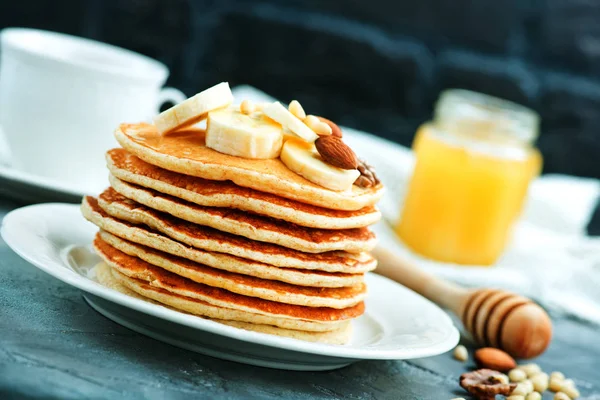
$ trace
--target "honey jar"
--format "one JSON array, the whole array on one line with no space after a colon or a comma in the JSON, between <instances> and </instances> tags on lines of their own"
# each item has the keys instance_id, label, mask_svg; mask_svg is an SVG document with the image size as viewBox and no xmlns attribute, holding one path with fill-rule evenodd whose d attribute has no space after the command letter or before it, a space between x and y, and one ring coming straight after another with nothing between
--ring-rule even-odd
<instances>
[{"instance_id":1,"label":"honey jar","mask_svg":"<svg viewBox=\"0 0 600 400\"><path fill-rule=\"evenodd\" d=\"M400 238L417 253L434 260L469 265L491 265L498 259L507 243L511 229L522 208L530 182L540 173L543 158L533 144L538 135L539 117L534 111L514 103L486 95L465 90L452 89L443 92L437 101L433 120L420 126L414 139L413 148L416 158L415 168L399 220L395 229Z\"/></svg>"}]
</instances>

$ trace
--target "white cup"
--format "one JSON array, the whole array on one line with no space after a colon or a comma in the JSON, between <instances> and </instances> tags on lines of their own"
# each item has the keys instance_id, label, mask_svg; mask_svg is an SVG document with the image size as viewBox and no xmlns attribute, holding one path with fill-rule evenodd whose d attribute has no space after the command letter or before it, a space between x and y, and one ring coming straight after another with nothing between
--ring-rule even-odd
<instances>
[{"instance_id":1,"label":"white cup","mask_svg":"<svg viewBox=\"0 0 600 400\"><path fill-rule=\"evenodd\" d=\"M107 181L104 154L106 150L117 145L112 133L119 123L145 121L157 113L160 105L167 101L179 103L187 96L174 88L161 88L168 76L168 69L164 64L136 53L99 42L57 33L23 28L8 28L0 31L0 122L10 154L11 168L59 181L84 192L97 192Z\"/></svg>"}]
</instances>

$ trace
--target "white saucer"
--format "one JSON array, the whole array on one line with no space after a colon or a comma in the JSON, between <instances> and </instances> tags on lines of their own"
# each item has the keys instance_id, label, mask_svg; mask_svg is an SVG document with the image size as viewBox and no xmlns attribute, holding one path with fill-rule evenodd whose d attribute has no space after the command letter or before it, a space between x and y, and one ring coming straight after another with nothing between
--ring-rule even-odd
<instances>
[{"instance_id":1,"label":"white saucer","mask_svg":"<svg viewBox=\"0 0 600 400\"><path fill-rule=\"evenodd\" d=\"M90 244L97 229L81 217L78 206L62 204L40 204L21 208L10 213L4 218L0 231L4 240L20 256L42 270L68 284L84 291L84 296L92 307L107 317L133 330L165 342L210 356L261 366L295 370L327 370L342 367L358 360L377 359L381 360L418 358L441 354L453 348L459 340L459 333L446 313L429 301L393 281L375 274L368 274L366 279L369 289L366 313L355 321L353 338L350 344L344 346L319 344L238 329L143 301L104 287L93 280L93 266L100 260L91 250Z\"/></svg>"},{"instance_id":2,"label":"white saucer","mask_svg":"<svg viewBox=\"0 0 600 400\"><path fill-rule=\"evenodd\" d=\"M58 201L78 202L86 194L96 194L78 185L22 171L6 166L0 165L0 195L33 202ZM98 193L109 183L105 182L101 182L98 186Z\"/></svg>"}]
</instances>

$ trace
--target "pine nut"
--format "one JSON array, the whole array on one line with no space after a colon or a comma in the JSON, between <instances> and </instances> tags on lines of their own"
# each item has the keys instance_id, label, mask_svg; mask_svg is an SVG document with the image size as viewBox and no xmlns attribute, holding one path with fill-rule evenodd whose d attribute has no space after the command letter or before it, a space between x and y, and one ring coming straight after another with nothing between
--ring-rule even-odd
<instances>
[{"instance_id":1,"label":"pine nut","mask_svg":"<svg viewBox=\"0 0 600 400\"><path fill-rule=\"evenodd\" d=\"M460 360L458 361L464 362L468 360L468 352L465 346L461 345L458 345L455 349L453 354L455 359Z\"/></svg>"},{"instance_id":2,"label":"pine nut","mask_svg":"<svg viewBox=\"0 0 600 400\"><path fill-rule=\"evenodd\" d=\"M248 100L243 100L240 106L240 110L242 113L247 115L252 113L255 112L256 108L254 104Z\"/></svg>"},{"instance_id":3,"label":"pine nut","mask_svg":"<svg viewBox=\"0 0 600 400\"><path fill-rule=\"evenodd\" d=\"M542 371L539 365L534 363L530 363L530 364L519 365L518 368L524 370L528 377L530 377L538 373L542 372Z\"/></svg>"},{"instance_id":4,"label":"pine nut","mask_svg":"<svg viewBox=\"0 0 600 400\"><path fill-rule=\"evenodd\" d=\"M309 114L303 121L308 127L320 136L328 136L332 134L332 130L329 125L321 121L315 116Z\"/></svg>"},{"instance_id":5,"label":"pine nut","mask_svg":"<svg viewBox=\"0 0 600 400\"><path fill-rule=\"evenodd\" d=\"M289 111L295 116L301 120L303 120L306 118L306 114L303 108L297 100L292 100L294 101L291 101L288 107Z\"/></svg>"},{"instance_id":6,"label":"pine nut","mask_svg":"<svg viewBox=\"0 0 600 400\"><path fill-rule=\"evenodd\" d=\"M533 385L535 391L542 393L546 390L548 389L549 381L548 375L547 374L542 372L537 374L530 378L531 381Z\"/></svg>"},{"instance_id":7,"label":"pine nut","mask_svg":"<svg viewBox=\"0 0 600 400\"><path fill-rule=\"evenodd\" d=\"M527 374L522 370L518 368L516 368L509 371L508 375L511 382L520 382L524 381L527 377Z\"/></svg>"}]
</instances>

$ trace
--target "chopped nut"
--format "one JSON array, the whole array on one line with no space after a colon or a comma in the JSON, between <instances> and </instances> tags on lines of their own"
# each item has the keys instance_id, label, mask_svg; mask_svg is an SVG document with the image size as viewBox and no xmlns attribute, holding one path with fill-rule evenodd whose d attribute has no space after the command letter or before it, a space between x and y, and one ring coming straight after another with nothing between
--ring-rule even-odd
<instances>
[{"instance_id":1,"label":"chopped nut","mask_svg":"<svg viewBox=\"0 0 600 400\"><path fill-rule=\"evenodd\" d=\"M240 106L240 111L244 114L250 114L256 111L256 107L252 102L248 100L243 100Z\"/></svg>"},{"instance_id":2,"label":"chopped nut","mask_svg":"<svg viewBox=\"0 0 600 400\"><path fill-rule=\"evenodd\" d=\"M539 392L535 391L527 395L526 399L524 400L542 400L542 396Z\"/></svg>"},{"instance_id":3,"label":"chopped nut","mask_svg":"<svg viewBox=\"0 0 600 400\"><path fill-rule=\"evenodd\" d=\"M537 374L536 374L530 378L531 381L533 385L535 391L542 393L546 390L548 389L549 382L549 378L547 374L542 372L541 372Z\"/></svg>"},{"instance_id":4,"label":"chopped nut","mask_svg":"<svg viewBox=\"0 0 600 400\"><path fill-rule=\"evenodd\" d=\"M461 345L458 345L455 349L453 354L455 359L459 361L463 362L467 361L468 357L468 352L465 346Z\"/></svg>"},{"instance_id":5,"label":"chopped nut","mask_svg":"<svg viewBox=\"0 0 600 400\"><path fill-rule=\"evenodd\" d=\"M526 373L528 377L530 377L538 373L542 372L540 366L534 363L530 363L530 364L519 365L519 367L518 368L522 370Z\"/></svg>"},{"instance_id":6,"label":"chopped nut","mask_svg":"<svg viewBox=\"0 0 600 400\"><path fill-rule=\"evenodd\" d=\"M554 395L553 399L556 400L570 400L569 396L566 394L562 392L558 392Z\"/></svg>"},{"instance_id":7,"label":"chopped nut","mask_svg":"<svg viewBox=\"0 0 600 400\"><path fill-rule=\"evenodd\" d=\"M488 369L482 369L471 372L462 374L460 378L460 385L470 393L479 398L488 399L493 399L495 395L500 394L506 396L510 394L515 388L517 384L510 384L494 382L494 378L502 374L500 372Z\"/></svg>"},{"instance_id":8,"label":"chopped nut","mask_svg":"<svg viewBox=\"0 0 600 400\"><path fill-rule=\"evenodd\" d=\"M508 375L511 382L519 382L523 381L527 378L527 374L522 370L518 368L516 368L509 371Z\"/></svg>"},{"instance_id":9,"label":"chopped nut","mask_svg":"<svg viewBox=\"0 0 600 400\"><path fill-rule=\"evenodd\" d=\"M565 379L565 375L561 372L555 371L551 373L550 376L551 379L556 379L561 380L561 381Z\"/></svg>"}]
</instances>

